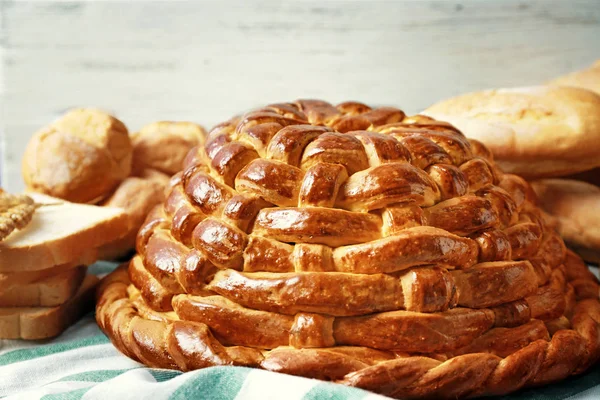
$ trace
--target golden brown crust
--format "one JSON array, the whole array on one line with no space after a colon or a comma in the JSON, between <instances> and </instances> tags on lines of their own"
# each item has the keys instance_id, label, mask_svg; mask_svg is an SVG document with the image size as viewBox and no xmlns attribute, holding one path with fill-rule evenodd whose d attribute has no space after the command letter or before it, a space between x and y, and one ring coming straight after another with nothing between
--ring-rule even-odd
<instances>
[{"instance_id":1,"label":"golden brown crust","mask_svg":"<svg viewBox=\"0 0 600 400\"><path fill-rule=\"evenodd\" d=\"M575 173L600 166L600 118L600 94L579 88L555 86L489 90L466 94L442 101L429 107L424 113L430 116L451 122L470 138L482 141L494 154L494 158L504 171L530 178L557 177ZM550 142L559 144L554 146L548 146Z\"/></svg>"},{"instance_id":2,"label":"golden brown crust","mask_svg":"<svg viewBox=\"0 0 600 400\"><path fill-rule=\"evenodd\" d=\"M53 123L37 132L31 139L23 155L22 171L23 177L29 189L67 200L80 203L96 203L105 197L124 179L130 174L131 168L132 148L127 128L121 121L101 111L93 109L73 109Z\"/></svg>"},{"instance_id":3,"label":"golden brown crust","mask_svg":"<svg viewBox=\"0 0 600 400\"><path fill-rule=\"evenodd\" d=\"M407 396L447 398L505 394L526 386L538 385L562 379L585 369L600 357L600 303L597 296L578 301L570 320L572 325L550 332L541 321L534 319L515 328L503 328L491 317L498 311L484 310L474 314L457 309L447 316L430 314L434 319L422 320L418 313L381 315L381 322L370 318L360 322L349 319L331 324L317 314L297 314L295 318L276 314L239 309L234 303L208 297L176 297L173 301L178 314L154 323L140 318L136 306L127 295L128 278L125 268L120 268L104 280L98 293L97 321L119 349L129 356L154 367L181 369L185 371L217 365L240 365L264 368L273 371L334 381L400 398ZM396 346L406 337L401 348L420 351L455 347L446 355L433 358L358 347L331 346L331 333L337 330L334 343L352 342L356 339L383 347ZM372 335L390 327L400 329L389 344ZM426 347L414 341L415 330L429 333ZM305 339L297 336L306 328L311 332ZM258 328L262 334L249 336L245 333ZM434 338L443 333L447 335L439 343ZM312 315L319 318L314 322L309 322ZM257 350L275 347L272 351Z\"/></svg>"},{"instance_id":4,"label":"golden brown crust","mask_svg":"<svg viewBox=\"0 0 600 400\"><path fill-rule=\"evenodd\" d=\"M242 365L343 383L398 397L450 398L503 393L563 378L582 371L600 356L598 283L566 248L559 236L544 223L531 188L523 179L500 171L483 145L473 144L452 126L423 116L409 117L391 108L374 109L354 101L335 106L314 100L275 104L220 125L211 132L204 148L196 149L172 187L165 204L151 213L138 234L138 256L108 277L99 293L96 319L122 352L151 366L186 370L215 365Z\"/></svg>"}]
</instances>

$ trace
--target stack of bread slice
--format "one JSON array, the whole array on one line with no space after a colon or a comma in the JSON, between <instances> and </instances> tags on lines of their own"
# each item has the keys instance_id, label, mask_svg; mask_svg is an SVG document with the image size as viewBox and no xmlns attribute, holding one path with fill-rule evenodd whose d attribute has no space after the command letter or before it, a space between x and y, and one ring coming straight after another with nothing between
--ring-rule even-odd
<instances>
[{"instance_id":1,"label":"stack of bread slice","mask_svg":"<svg viewBox=\"0 0 600 400\"><path fill-rule=\"evenodd\" d=\"M116 208L77 204L44 195L32 193L28 195L33 199L37 208L30 221L23 229L13 231L0 242L0 339L41 339L57 336L93 306L95 285L98 281L97 277L87 273L87 266L95 262L100 247L126 233L129 228L129 220L123 210Z\"/></svg>"},{"instance_id":2,"label":"stack of bread slice","mask_svg":"<svg viewBox=\"0 0 600 400\"><path fill-rule=\"evenodd\" d=\"M452 123L470 138L483 142L492 152L497 163L507 172L520 175L530 180L533 188L536 192L548 223L557 229L567 244L589 262L600 263L600 60L589 68L560 77L543 86L497 89L465 94L438 102L424 111L426 115Z\"/></svg>"}]
</instances>

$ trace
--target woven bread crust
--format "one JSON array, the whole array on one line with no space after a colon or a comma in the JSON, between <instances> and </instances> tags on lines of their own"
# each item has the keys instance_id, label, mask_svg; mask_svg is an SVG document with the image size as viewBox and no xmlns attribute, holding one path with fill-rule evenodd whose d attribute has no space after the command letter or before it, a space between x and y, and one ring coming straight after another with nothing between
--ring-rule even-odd
<instances>
[{"instance_id":1,"label":"woven bread crust","mask_svg":"<svg viewBox=\"0 0 600 400\"><path fill-rule=\"evenodd\" d=\"M545 226L529 184L517 176L501 173L484 145L467 139L451 125L421 116L409 117L394 108L373 108L354 102L334 106L323 101L305 100L268 106L214 127L205 145L189 152L183 171L172 178L169 198L149 215L138 235L137 255L130 264L115 271L100 286L96 320L122 353L153 367L189 370L215 365L241 365L338 382L401 398L450 398L509 393L524 386L544 384L585 370L600 357L600 310L598 282L578 256L566 249L558 234Z\"/></svg>"}]
</instances>

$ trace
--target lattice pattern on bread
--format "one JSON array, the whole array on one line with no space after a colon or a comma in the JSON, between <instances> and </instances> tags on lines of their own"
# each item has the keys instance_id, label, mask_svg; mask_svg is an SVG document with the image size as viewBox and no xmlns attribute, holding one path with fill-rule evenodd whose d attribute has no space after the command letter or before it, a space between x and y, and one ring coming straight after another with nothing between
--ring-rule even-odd
<instances>
[{"instance_id":1,"label":"lattice pattern on bread","mask_svg":"<svg viewBox=\"0 0 600 400\"><path fill-rule=\"evenodd\" d=\"M575 253L568 252L559 236L544 225L534 194L522 178L502 173L495 165L491 154L482 144L467 139L451 125L418 115L409 117L396 108L375 108L352 102L333 106L323 101L303 100L294 103L274 104L214 127L205 145L188 153L182 172L174 176L166 203L152 211L138 235L137 254L128 267L109 276L100 291L97 320L122 352L151 366L187 370L214 365L243 365L345 383L397 397L452 397L507 393L526 385L541 384L583 371L600 357L600 308L598 283Z\"/></svg>"}]
</instances>

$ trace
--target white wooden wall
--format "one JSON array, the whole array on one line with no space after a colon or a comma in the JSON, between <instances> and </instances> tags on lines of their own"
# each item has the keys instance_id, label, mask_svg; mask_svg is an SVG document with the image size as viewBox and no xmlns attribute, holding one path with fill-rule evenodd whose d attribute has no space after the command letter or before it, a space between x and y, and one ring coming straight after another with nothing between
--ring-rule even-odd
<instances>
[{"instance_id":1,"label":"white wooden wall","mask_svg":"<svg viewBox=\"0 0 600 400\"><path fill-rule=\"evenodd\" d=\"M587 65L600 56L600 0L482 1L282 1L272 0L170 2L146 1L92 1L52 2L0 0L0 27L2 126L4 154L2 184L12 190L21 190L20 157L30 134L70 107L94 105L113 112L133 130L150 121L161 119L190 119L209 126L243 110L269 102L306 97L324 98L334 102L348 99L399 106L409 112L417 112L438 99L464 92L490 87L539 84L555 76Z\"/></svg>"}]
</instances>

